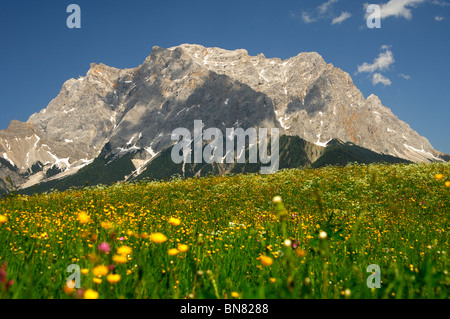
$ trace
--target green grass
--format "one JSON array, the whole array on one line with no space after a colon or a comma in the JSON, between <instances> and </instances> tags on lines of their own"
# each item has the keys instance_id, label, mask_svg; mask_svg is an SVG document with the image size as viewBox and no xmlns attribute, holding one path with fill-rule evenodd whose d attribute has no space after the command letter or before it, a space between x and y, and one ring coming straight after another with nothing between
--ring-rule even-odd
<instances>
[{"instance_id":1,"label":"green grass","mask_svg":"<svg viewBox=\"0 0 450 319\"><path fill-rule=\"evenodd\" d=\"M449 298L448 247L450 188L444 185L450 178L450 164L436 164L354 165L316 169L296 169L284 170L272 175L253 174L155 182L143 182L105 187L101 186L32 196L16 196L3 199L0 203L0 214L8 219L0 225L0 264L6 262L6 281L15 280L8 290L0 282L0 296L4 298L75 298L88 289L98 292L100 298L232 298L231 293L236 292L243 298ZM69 274L65 271L70 264L76 264L87 271L81 277L82 289L66 294L64 287ZM109 283L104 275L101 283L94 283L93 269L98 265L115 266L110 272L120 274L122 279L116 284ZM380 265L381 272L381 288L369 289L366 284L369 274L365 269L372 264ZM117 248L124 245L133 249L125 264L112 261ZM169 240L159 244L151 241L151 233L162 232ZM168 254L168 249L177 248L179 244L187 244L189 249L174 256ZM111 247L111 253L101 254L96 247L106 241ZM81 223L77 216L82 212L90 216L90 223ZM258 258L263 255L270 257L274 263L264 266ZM168 222L170 217L178 218L182 223L175 227ZM271 201L276 196L282 196L283 204L276 205ZM327 232L327 239L319 239L319 232ZM296 245L284 246L287 239ZM437 173L443 174L443 179L435 179Z\"/></svg>"}]
</instances>

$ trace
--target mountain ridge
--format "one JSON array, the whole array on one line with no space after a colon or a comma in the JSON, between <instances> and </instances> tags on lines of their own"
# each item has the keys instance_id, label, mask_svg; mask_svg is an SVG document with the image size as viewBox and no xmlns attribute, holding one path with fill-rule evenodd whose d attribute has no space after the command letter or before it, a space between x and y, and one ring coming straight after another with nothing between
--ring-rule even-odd
<instances>
[{"instance_id":1,"label":"mountain ridge","mask_svg":"<svg viewBox=\"0 0 450 319\"><path fill-rule=\"evenodd\" d=\"M174 128L185 127L192 131L193 121L200 118L207 127L216 127L222 130L233 127L256 127L279 128L282 134L296 136L322 147L335 138L376 152L415 162L444 161L447 155L435 150L428 141L395 116L375 95L364 97L354 84L349 74L327 63L317 52L304 52L285 60L277 58L266 59L264 55L250 56L245 49L230 51L218 48L208 48L198 45L185 44L167 49L156 47L139 67L120 69L92 62L86 76L67 80L58 94L45 109L30 116L26 123L13 120L7 129L0 131L0 156L14 166L27 181L16 178L16 186L28 187L44 181L74 174L97 158L115 158L139 150L131 161L139 172L160 153L173 145L170 135ZM9 169L3 166L3 176Z\"/></svg>"}]
</instances>

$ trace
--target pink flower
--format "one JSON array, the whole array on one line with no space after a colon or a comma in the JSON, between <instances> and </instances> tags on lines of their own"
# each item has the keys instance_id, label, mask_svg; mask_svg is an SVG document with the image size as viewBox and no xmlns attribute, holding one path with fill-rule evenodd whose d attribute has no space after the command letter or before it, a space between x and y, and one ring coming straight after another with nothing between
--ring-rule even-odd
<instances>
[{"instance_id":1,"label":"pink flower","mask_svg":"<svg viewBox=\"0 0 450 319\"><path fill-rule=\"evenodd\" d=\"M2 283L6 282L6 271L3 269L1 269L0 272L0 283Z\"/></svg>"},{"instance_id":2,"label":"pink flower","mask_svg":"<svg viewBox=\"0 0 450 319\"><path fill-rule=\"evenodd\" d=\"M2 266L0 268L0 283L5 283L7 280L6 263L7 262L3 262Z\"/></svg>"},{"instance_id":3,"label":"pink flower","mask_svg":"<svg viewBox=\"0 0 450 319\"><path fill-rule=\"evenodd\" d=\"M119 238L121 242L122 241L124 240L124 237L121 237Z\"/></svg>"},{"instance_id":4,"label":"pink flower","mask_svg":"<svg viewBox=\"0 0 450 319\"><path fill-rule=\"evenodd\" d=\"M110 252L110 245L108 243L104 242L102 243L97 247L99 251L103 253L107 253Z\"/></svg>"},{"instance_id":5,"label":"pink flower","mask_svg":"<svg viewBox=\"0 0 450 319\"><path fill-rule=\"evenodd\" d=\"M81 288L83 289L78 289L76 292L76 298L82 298L84 294L85 290L86 289Z\"/></svg>"},{"instance_id":6,"label":"pink flower","mask_svg":"<svg viewBox=\"0 0 450 319\"><path fill-rule=\"evenodd\" d=\"M14 280L9 280L8 282L7 275L6 266L6 262L3 262L3 263L0 268L0 284L4 285L4 287L7 291L14 283Z\"/></svg>"}]
</instances>

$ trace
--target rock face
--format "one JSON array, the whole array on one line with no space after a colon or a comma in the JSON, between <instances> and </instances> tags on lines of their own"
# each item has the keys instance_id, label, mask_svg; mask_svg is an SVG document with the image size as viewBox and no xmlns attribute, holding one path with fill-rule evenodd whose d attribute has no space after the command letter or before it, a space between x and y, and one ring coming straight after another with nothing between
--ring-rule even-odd
<instances>
[{"instance_id":1,"label":"rock face","mask_svg":"<svg viewBox=\"0 0 450 319\"><path fill-rule=\"evenodd\" d=\"M378 97L372 95L365 99L361 92L356 88L349 74L325 62L318 53L301 53L297 56L283 61L279 59L266 59L263 54L251 58L245 50L230 51L214 48L206 48L196 45L182 45L182 49L198 63L217 73L226 75L248 85L254 90L265 94L270 97L274 105L278 121L287 135L296 135L322 146L334 138L347 142L351 142L374 151L414 161L426 161L435 160L442 154L435 151L427 139L419 135L404 122L400 121L388 108L383 106Z\"/></svg>"},{"instance_id":2,"label":"rock face","mask_svg":"<svg viewBox=\"0 0 450 319\"><path fill-rule=\"evenodd\" d=\"M3 195L5 193L11 192L18 189L20 185L21 185L27 181L26 178L19 173L17 168L11 165L9 161L0 158L0 195Z\"/></svg>"},{"instance_id":3,"label":"rock face","mask_svg":"<svg viewBox=\"0 0 450 319\"><path fill-rule=\"evenodd\" d=\"M426 138L422 137L399 119L373 95L365 99L348 74L326 62L316 53L303 53L283 61L277 58L266 59L263 54L253 57L244 50L229 51L221 49L186 44L167 49L154 47L150 56L137 68L121 70L100 64L92 64L85 77L67 80L58 96L42 111L32 115L25 124L14 120L7 129L0 131L0 156L22 175L22 180L16 178L16 183L27 187L44 180L72 174L98 157L115 157L138 150L133 162L138 172L159 153L174 144L170 135L175 128L185 127L192 131L194 120L202 120L206 128L215 127L225 132L225 128L278 127L281 134L296 136L319 146L325 146L332 138L350 142L373 151L417 162L440 161L444 154L435 150Z\"/></svg>"}]
</instances>

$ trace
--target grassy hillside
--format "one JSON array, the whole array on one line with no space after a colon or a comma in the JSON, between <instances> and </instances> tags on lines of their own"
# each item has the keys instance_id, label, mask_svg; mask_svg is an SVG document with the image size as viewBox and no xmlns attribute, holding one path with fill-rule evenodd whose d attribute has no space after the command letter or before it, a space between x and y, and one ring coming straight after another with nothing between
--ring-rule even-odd
<instances>
[{"instance_id":1,"label":"grassy hillside","mask_svg":"<svg viewBox=\"0 0 450 319\"><path fill-rule=\"evenodd\" d=\"M5 262L3 279L0 283L0 297L7 298L334 298L449 298L450 284L448 249L450 190L450 164L351 165L316 169L296 169L284 170L272 175L253 174L155 182L144 182L28 196L19 195L1 200L0 208L0 265ZM70 289L66 286L67 268L72 263L81 268L81 289ZM380 266L381 288L367 288L367 267L373 264ZM281 202L273 201L275 196L281 196Z\"/></svg>"},{"instance_id":2,"label":"grassy hillside","mask_svg":"<svg viewBox=\"0 0 450 319\"><path fill-rule=\"evenodd\" d=\"M374 163L410 163L409 161L389 155L380 154L356 145L352 143L343 143L334 139L328 146L320 158L312 164L312 167L319 168L328 165L346 165L349 163L369 164Z\"/></svg>"}]
</instances>

